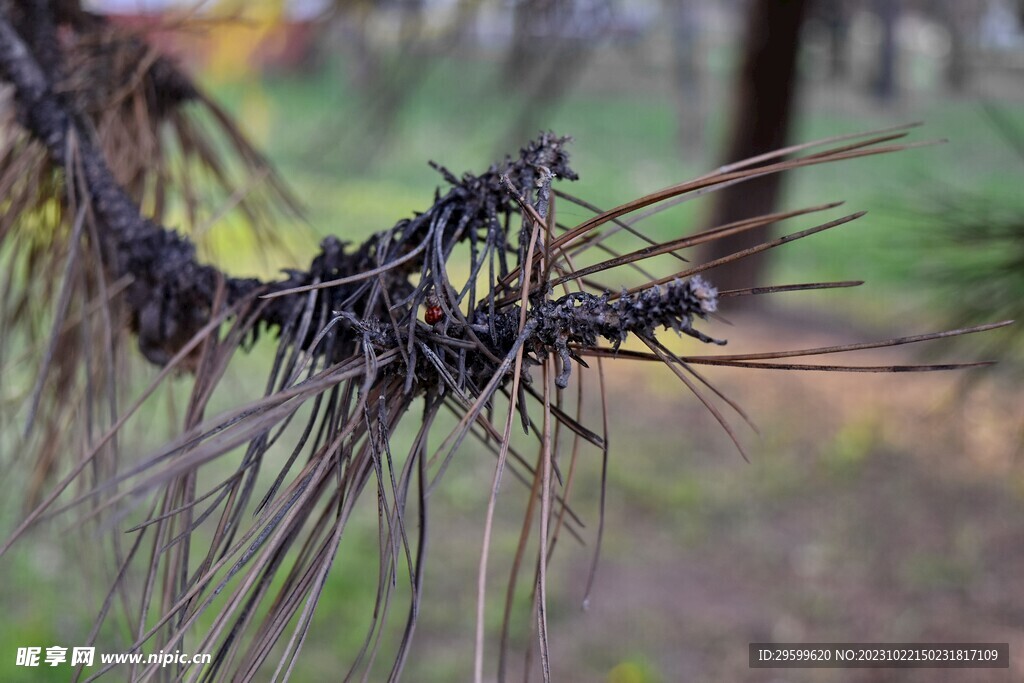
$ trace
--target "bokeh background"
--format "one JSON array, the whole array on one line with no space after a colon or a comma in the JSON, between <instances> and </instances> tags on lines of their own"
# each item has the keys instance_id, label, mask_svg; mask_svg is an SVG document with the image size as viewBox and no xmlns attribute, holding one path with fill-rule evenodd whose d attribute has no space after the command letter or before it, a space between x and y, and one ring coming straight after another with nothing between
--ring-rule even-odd
<instances>
[{"instance_id":1,"label":"bokeh background","mask_svg":"<svg viewBox=\"0 0 1024 683\"><path fill-rule=\"evenodd\" d=\"M791 143L921 120L913 138L945 143L795 172L769 190L741 186L725 200L711 196L651 217L641 224L657 240L708 228L726 210L787 209L840 200L870 214L853 224L785 247L733 277L771 283L864 279L859 289L762 297L709 326L737 352L810 347L899 336L1019 316L1024 294L1024 3L1008 0L518 0L277 1L188 3L111 0L90 3L136 29L188 66L266 153L307 208L305 220L281 221L282 250L253 243L239 216L224 214L202 235L202 256L241 276L307 264L321 235L336 234L355 243L430 204L441 179L428 159L457 173L482 169L547 129L576 138L571 153L581 180L565 190L605 209L759 151L766 140ZM860 353L858 363L887 364L942 357L999 359L995 369L958 374L878 375L724 370L709 375L755 419L761 434L742 433L752 461L745 463L714 420L664 368L624 362L607 364L611 443L603 553L588 610L582 606L598 520L600 453L588 452L581 462L574 506L587 524L583 545L567 538L558 547L550 574L552 664L556 680L643 683L679 681L1010 681L1024 678L1024 343L1019 326L955 344ZM467 680L471 669L476 570L493 459L468 444L437 493L422 615L405 678L414 681ZM73 643L87 633L105 588L74 543L96 535L59 518L30 535L0 566L0 681L66 679L66 672L14 667L16 645ZM1011 671L749 670L746 644L755 641L1010 641ZM342 547L295 680L337 680L363 641L376 581L377 511L369 504ZM507 483L496 529L490 628L495 634L527 490ZM260 348L229 382L236 397L261 393ZM517 616L511 670L521 673L530 638L525 597ZM140 444L176 429L163 409L135 428ZM17 429L18 388L4 386L5 429ZM24 511L13 501L3 505L2 529L9 532ZM562 219L583 220L588 211L562 204Z\"/></svg>"}]
</instances>

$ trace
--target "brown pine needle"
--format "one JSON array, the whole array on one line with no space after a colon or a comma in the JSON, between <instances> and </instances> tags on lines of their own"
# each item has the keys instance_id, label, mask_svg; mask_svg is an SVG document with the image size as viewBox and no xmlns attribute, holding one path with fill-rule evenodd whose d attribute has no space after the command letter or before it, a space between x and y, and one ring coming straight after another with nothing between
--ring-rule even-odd
<instances>
[{"instance_id":1,"label":"brown pine needle","mask_svg":"<svg viewBox=\"0 0 1024 683\"><path fill-rule=\"evenodd\" d=\"M625 294L632 294L652 287L687 278L713 268L745 258L783 245L851 222L865 215L867 211L861 211L811 228L784 236L696 266L625 291ZM622 292L612 294L609 300L614 300L622 296Z\"/></svg>"},{"instance_id":2,"label":"brown pine needle","mask_svg":"<svg viewBox=\"0 0 1024 683\"><path fill-rule=\"evenodd\" d=\"M820 290L838 288L851 288L863 285L865 281L857 280L843 281L808 283L784 285L774 285L731 290L720 290L718 294L719 298L726 298L738 296L757 295L797 291Z\"/></svg>"},{"instance_id":3,"label":"brown pine needle","mask_svg":"<svg viewBox=\"0 0 1024 683\"><path fill-rule=\"evenodd\" d=\"M923 342L988 331L1008 326L1015 322L1010 320L939 332L916 335L873 342L864 342L797 350L741 354L706 356L690 356L685 359L691 362L701 360L728 360L733 361L762 360L837 353L859 350L889 347Z\"/></svg>"}]
</instances>

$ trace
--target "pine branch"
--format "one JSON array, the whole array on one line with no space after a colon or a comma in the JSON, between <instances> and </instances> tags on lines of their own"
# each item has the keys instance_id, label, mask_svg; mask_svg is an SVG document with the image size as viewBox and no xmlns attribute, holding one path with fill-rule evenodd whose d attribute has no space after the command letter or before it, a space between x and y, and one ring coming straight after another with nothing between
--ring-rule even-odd
<instances>
[{"instance_id":1,"label":"pine branch","mask_svg":"<svg viewBox=\"0 0 1024 683\"><path fill-rule=\"evenodd\" d=\"M389 312L382 306L351 306L368 273L381 272L386 278L386 288L393 298L413 292L409 276L420 271L432 241L449 245L456 230L460 241L482 226L485 232L533 191L541 168L559 178L576 179L564 149L567 139L547 134L520 152L519 158L497 165L481 176L457 177L442 171L454 188L423 213L373 237L352 252L337 238L327 238L307 272L291 271L287 280L272 282L234 278L196 260L194 245L185 237L145 217L114 178L104 158L70 103L53 91L52 79L7 20L0 19L0 36L6 49L0 51L0 70L15 87L21 122L37 140L44 141L52 160L73 176L79 167L101 226L104 250L115 255L110 278L132 277L126 296L142 353L153 362L164 365L181 347L209 322L219 286L224 285L228 308L254 302L256 295L271 300L260 305L252 324L280 330L287 325L298 295L329 280L347 282L318 290L328 299L326 308L334 316L345 314L350 340L362 334L381 350L408 345L410 336L389 334L385 323ZM647 291L641 299L622 299L610 305L607 298L583 293L533 307L530 316L542 323L526 346L555 349L564 362L558 383L566 387L570 370L567 342L603 336L620 344L631 331L651 332L650 318L655 306L662 308L660 323L670 328L692 331L690 320L714 309L714 289L701 284L706 309L686 290ZM478 326L491 356L504 356L515 334L507 332L519 312L501 313L491 321L487 312L481 310L467 327ZM478 381L494 370L495 364L469 359L479 369ZM421 356L416 375L431 374L431 363ZM321 330L329 320L313 318L309 329ZM37 32L41 43L46 43L45 26ZM313 339L311 335L297 343L303 348ZM455 340L470 340L456 329ZM434 230L442 216L445 220L440 230Z\"/></svg>"}]
</instances>

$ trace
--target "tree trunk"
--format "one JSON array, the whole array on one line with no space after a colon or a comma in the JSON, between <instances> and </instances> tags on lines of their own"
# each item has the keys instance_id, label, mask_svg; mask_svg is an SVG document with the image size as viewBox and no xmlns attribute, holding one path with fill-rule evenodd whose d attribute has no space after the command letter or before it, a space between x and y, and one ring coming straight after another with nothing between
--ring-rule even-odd
<instances>
[{"instance_id":1,"label":"tree trunk","mask_svg":"<svg viewBox=\"0 0 1024 683\"><path fill-rule=\"evenodd\" d=\"M844 0L822 0L820 10L828 33L829 41L829 75L832 80L845 80L849 75L849 10Z\"/></svg>"},{"instance_id":2,"label":"tree trunk","mask_svg":"<svg viewBox=\"0 0 1024 683\"><path fill-rule=\"evenodd\" d=\"M881 38L875 76L873 84L873 93L880 102L889 102L895 98L897 87L898 49L896 37L896 30L900 12L900 0L875 0L875 10L881 24Z\"/></svg>"},{"instance_id":3,"label":"tree trunk","mask_svg":"<svg viewBox=\"0 0 1024 683\"><path fill-rule=\"evenodd\" d=\"M664 0L663 7L671 28L673 51L673 71L675 79L675 94L677 103L678 135L681 151L685 153L701 150L704 138L703 98L700 69L701 8L695 0Z\"/></svg>"},{"instance_id":4,"label":"tree trunk","mask_svg":"<svg viewBox=\"0 0 1024 683\"><path fill-rule=\"evenodd\" d=\"M946 84L953 92L963 92L968 84L969 76L968 24L970 20L968 13L974 7L968 7L963 0L942 0L939 7L940 20L948 31L950 47L945 73Z\"/></svg>"},{"instance_id":5,"label":"tree trunk","mask_svg":"<svg viewBox=\"0 0 1024 683\"><path fill-rule=\"evenodd\" d=\"M800 29L810 3L806 0L753 0L748 13L743 59L736 81L728 146L724 159L728 163L767 152L785 145L792 119ZM716 226L772 212L777 205L781 187L781 178L777 173L731 187L714 194L716 199L711 215L711 225ZM747 287L758 281L765 268L763 254L710 270L709 278L721 289ZM719 258L764 241L770 226L712 242L706 254L707 259Z\"/></svg>"}]
</instances>

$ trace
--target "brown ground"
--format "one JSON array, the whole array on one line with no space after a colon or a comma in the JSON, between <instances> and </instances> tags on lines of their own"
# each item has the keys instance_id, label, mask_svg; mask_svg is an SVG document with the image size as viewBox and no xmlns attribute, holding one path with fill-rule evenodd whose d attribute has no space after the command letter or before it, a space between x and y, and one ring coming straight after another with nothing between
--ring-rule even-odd
<instances>
[{"instance_id":1,"label":"brown ground","mask_svg":"<svg viewBox=\"0 0 1024 683\"><path fill-rule=\"evenodd\" d=\"M984 379L965 394L961 376L951 373L882 375L724 370L707 374L749 411L761 429L760 438L741 428L753 462L745 464L716 424L665 369L620 361L609 374L610 394L618 397L613 422L607 529L597 585L589 611L580 609L591 549L567 542L560 547L551 572L551 635L555 681L666 681L1024 681L1024 458L1021 453L1022 404L1019 390L1004 380ZM1011 670L750 670L747 665L747 644L751 642L851 642L993 641L1011 644ZM473 610L480 517L435 523L431 589L452 611ZM760 319L740 319L729 334L749 341L730 345L730 351L799 348L850 341L852 336L790 324L788 334ZM427 606L416 646L423 661L445 659L454 671L463 671L472 650L472 619L442 625ZM597 457L589 452L575 504L588 521L588 542L593 544ZM889 349L850 357L862 364L915 361L910 351ZM514 521L497 530L504 541L491 566L504 567L516 537ZM493 573L493 592L502 595L507 572ZM522 488L508 484L504 496L521 499ZM516 641L520 654L526 638L523 627ZM521 654L515 655L512 668L521 671Z\"/></svg>"}]
</instances>

